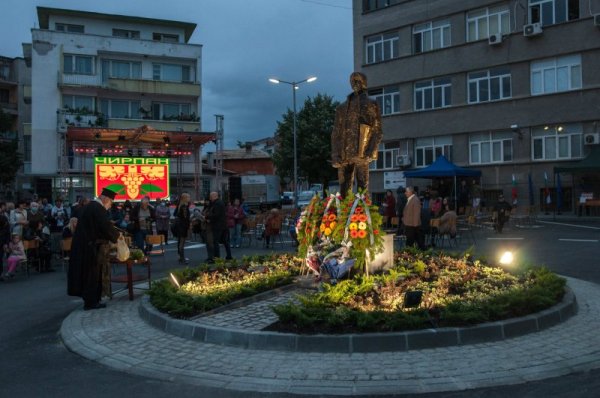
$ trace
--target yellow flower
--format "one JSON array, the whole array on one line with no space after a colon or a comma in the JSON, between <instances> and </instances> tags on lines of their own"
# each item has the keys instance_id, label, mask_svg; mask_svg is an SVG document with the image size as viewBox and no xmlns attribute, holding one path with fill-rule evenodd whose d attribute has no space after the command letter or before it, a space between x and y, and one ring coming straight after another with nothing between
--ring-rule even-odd
<instances>
[{"instance_id":1,"label":"yellow flower","mask_svg":"<svg viewBox=\"0 0 600 398\"><path fill-rule=\"evenodd\" d=\"M325 228L324 233L327 237L328 236L331 234L332 230L329 228Z\"/></svg>"},{"instance_id":2,"label":"yellow flower","mask_svg":"<svg viewBox=\"0 0 600 398\"><path fill-rule=\"evenodd\" d=\"M321 232L325 231L325 227L326 228L324 224L321 224L320 226L320 230Z\"/></svg>"},{"instance_id":3,"label":"yellow flower","mask_svg":"<svg viewBox=\"0 0 600 398\"><path fill-rule=\"evenodd\" d=\"M333 230L337 224L335 223L337 222L334 221L330 222L329 227L330 228Z\"/></svg>"},{"instance_id":4,"label":"yellow flower","mask_svg":"<svg viewBox=\"0 0 600 398\"><path fill-rule=\"evenodd\" d=\"M365 230L367 228L367 224L364 222L360 222L358 225L358 229L361 230Z\"/></svg>"},{"instance_id":5,"label":"yellow flower","mask_svg":"<svg viewBox=\"0 0 600 398\"><path fill-rule=\"evenodd\" d=\"M352 230L356 230L358 226L356 223L352 222L351 224L350 222L349 229Z\"/></svg>"}]
</instances>

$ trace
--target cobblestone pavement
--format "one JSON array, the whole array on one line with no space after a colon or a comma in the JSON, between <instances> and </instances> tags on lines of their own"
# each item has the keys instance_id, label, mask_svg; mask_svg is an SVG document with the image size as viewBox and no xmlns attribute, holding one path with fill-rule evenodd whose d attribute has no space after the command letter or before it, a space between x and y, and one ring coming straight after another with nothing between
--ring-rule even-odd
<instances>
[{"instance_id":1,"label":"cobblestone pavement","mask_svg":"<svg viewBox=\"0 0 600 398\"><path fill-rule=\"evenodd\" d=\"M277 351L258 351L201 343L164 333L144 323L138 315L139 300L131 302L123 298L113 300L105 310L85 312L77 309L64 320L61 331L63 341L70 350L114 369L153 378L240 391L325 395L367 395L457 391L475 388L514 384L560 376L576 372L600 368L600 285L574 279L568 279L579 303L579 313L564 323L540 332L512 339L489 343L412 351L356 354L287 352Z\"/></svg>"},{"instance_id":2,"label":"cobblestone pavement","mask_svg":"<svg viewBox=\"0 0 600 398\"><path fill-rule=\"evenodd\" d=\"M246 306L217 313L213 315L205 316L194 319L194 322L200 323L206 325L230 328L240 328L250 330L261 330L266 327L277 321L277 317L271 309L272 306L286 303L293 300L299 294L304 293L301 290L295 289L255 303L250 304Z\"/></svg>"}]
</instances>

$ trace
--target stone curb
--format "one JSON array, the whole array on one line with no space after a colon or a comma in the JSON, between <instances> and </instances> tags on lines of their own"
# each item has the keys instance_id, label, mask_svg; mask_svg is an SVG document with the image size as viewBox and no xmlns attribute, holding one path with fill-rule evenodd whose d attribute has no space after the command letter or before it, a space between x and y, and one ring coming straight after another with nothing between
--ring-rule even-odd
<instances>
[{"instance_id":1,"label":"stone curb","mask_svg":"<svg viewBox=\"0 0 600 398\"><path fill-rule=\"evenodd\" d=\"M577 301L571 289L567 288L561 303L540 312L522 317L461 328L445 328L403 332L353 334L339 335L301 335L285 333L254 331L217 327L203 324L199 321L194 322L187 320L174 319L160 312L152 306L147 296L143 296L139 309L139 315L148 324L167 333L184 338L212 344L230 346L256 350L268 350L296 352L365 353L414 350L464 345L498 341L540 331L565 321L577 313Z\"/></svg>"}]
</instances>

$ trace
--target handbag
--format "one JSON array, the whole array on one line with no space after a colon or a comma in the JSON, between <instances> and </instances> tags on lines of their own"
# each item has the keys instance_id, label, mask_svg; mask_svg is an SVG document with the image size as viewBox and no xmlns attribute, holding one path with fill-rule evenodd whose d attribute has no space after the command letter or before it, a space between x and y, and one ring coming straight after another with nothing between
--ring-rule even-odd
<instances>
[{"instance_id":1,"label":"handbag","mask_svg":"<svg viewBox=\"0 0 600 398\"><path fill-rule=\"evenodd\" d=\"M125 240L121 234L117 242L117 252L116 256L119 261L125 261L129 259L130 255L130 251Z\"/></svg>"}]
</instances>

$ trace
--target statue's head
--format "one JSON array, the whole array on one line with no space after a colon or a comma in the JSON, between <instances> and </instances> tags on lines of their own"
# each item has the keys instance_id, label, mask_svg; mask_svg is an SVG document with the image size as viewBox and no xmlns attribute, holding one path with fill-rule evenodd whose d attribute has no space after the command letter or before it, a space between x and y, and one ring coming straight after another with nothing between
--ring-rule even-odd
<instances>
[{"instance_id":1,"label":"statue's head","mask_svg":"<svg viewBox=\"0 0 600 398\"><path fill-rule=\"evenodd\" d=\"M357 93L363 91L367 88L367 77L363 73L357 72L353 72L350 76L350 84L354 92Z\"/></svg>"}]
</instances>

